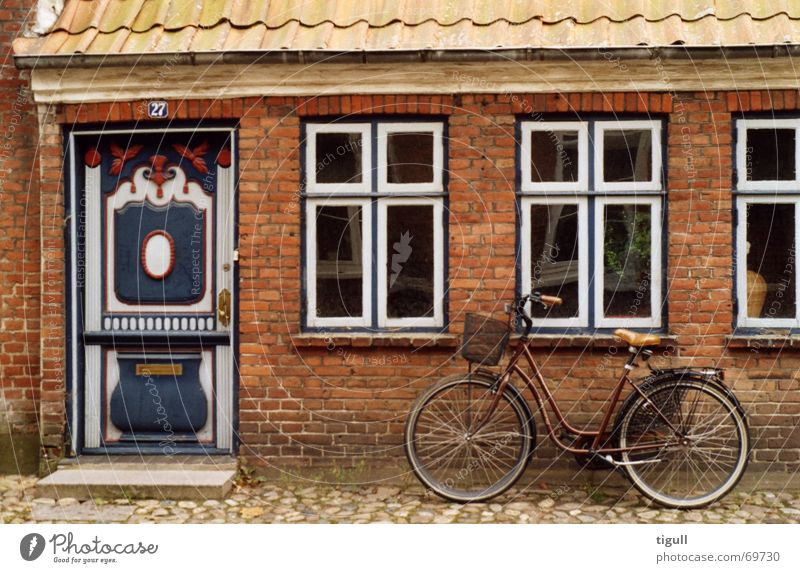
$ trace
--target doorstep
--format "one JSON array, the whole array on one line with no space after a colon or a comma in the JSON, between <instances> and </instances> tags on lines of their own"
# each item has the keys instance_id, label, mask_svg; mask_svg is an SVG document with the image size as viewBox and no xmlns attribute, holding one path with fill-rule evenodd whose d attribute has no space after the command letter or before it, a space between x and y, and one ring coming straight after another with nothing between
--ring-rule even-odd
<instances>
[{"instance_id":1,"label":"doorstep","mask_svg":"<svg viewBox=\"0 0 800 573\"><path fill-rule=\"evenodd\" d=\"M98 498L115 499L123 498L134 499L223 499L232 487L237 468L236 459L230 456L83 456L62 460L55 472L37 482L36 497L88 499Z\"/></svg>"}]
</instances>

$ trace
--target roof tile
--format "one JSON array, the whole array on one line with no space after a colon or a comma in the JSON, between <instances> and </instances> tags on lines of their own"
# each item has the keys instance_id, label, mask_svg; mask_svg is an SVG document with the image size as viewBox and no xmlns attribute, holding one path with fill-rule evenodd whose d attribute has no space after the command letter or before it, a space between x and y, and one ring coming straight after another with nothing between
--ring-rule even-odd
<instances>
[{"instance_id":1,"label":"roof tile","mask_svg":"<svg viewBox=\"0 0 800 573\"><path fill-rule=\"evenodd\" d=\"M458 0L298 0L68 0L52 31L41 40L14 42L16 55L143 53L149 51L295 50L393 50L531 48L570 48L686 45L695 46L800 43L800 0L685 0L680 2L639 0L616 0L607 3L594 0Z\"/></svg>"}]
</instances>

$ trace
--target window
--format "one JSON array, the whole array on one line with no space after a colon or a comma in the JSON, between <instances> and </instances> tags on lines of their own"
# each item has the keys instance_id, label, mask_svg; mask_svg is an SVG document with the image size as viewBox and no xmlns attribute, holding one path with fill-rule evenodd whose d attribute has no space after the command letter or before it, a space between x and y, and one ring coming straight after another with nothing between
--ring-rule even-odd
<instances>
[{"instance_id":1,"label":"window","mask_svg":"<svg viewBox=\"0 0 800 573\"><path fill-rule=\"evenodd\" d=\"M661 121L621 121L525 122L521 124L520 274L522 295L535 291L564 298L564 305L547 309L537 305L529 309L537 327L594 329L621 327L658 328L662 326L661 258L662 197Z\"/></svg>"},{"instance_id":2,"label":"window","mask_svg":"<svg viewBox=\"0 0 800 573\"><path fill-rule=\"evenodd\" d=\"M304 278L306 326L311 328L410 329L441 328L444 323L444 161L443 124L439 122L373 122L366 123L307 124L305 152L305 261Z\"/></svg>"},{"instance_id":3,"label":"window","mask_svg":"<svg viewBox=\"0 0 800 573\"><path fill-rule=\"evenodd\" d=\"M800 324L797 305L799 295L795 264L795 246L800 220L800 172L797 168L800 149L798 142L799 119L773 119L742 119L737 121L736 165L737 169L736 230L736 283L738 308L737 324L741 327L799 328Z\"/></svg>"}]
</instances>

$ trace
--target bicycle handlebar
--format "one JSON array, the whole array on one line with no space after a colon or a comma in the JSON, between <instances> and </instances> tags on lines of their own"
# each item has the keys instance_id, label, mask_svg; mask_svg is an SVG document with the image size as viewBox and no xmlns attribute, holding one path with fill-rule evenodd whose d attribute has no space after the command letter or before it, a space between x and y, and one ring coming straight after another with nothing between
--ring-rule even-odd
<instances>
[{"instance_id":1,"label":"bicycle handlebar","mask_svg":"<svg viewBox=\"0 0 800 573\"><path fill-rule=\"evenodd\" d=\"M563 304L563 298L553 296L545 295L535 292L524 296L518 300L516 310L519 317L524 321L526 328L523 337L527 338L532 328L532 319L525 308L528 301L536 303L540 303L547 307L557 306Z\"/></svg>"}]
</instances>

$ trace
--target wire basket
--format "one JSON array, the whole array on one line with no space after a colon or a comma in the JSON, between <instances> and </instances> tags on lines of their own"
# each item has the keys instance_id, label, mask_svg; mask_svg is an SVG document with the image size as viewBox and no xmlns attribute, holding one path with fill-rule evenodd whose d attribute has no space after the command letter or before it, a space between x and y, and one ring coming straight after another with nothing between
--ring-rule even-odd
<instances>
[{"instance_id":1,"label":"wire basket","mask_svg":"<svg viewBox=\"0 0 800 573\"><path fill-rule=\"evenodd\" d=\"M503 355L509 341L509 327L508 323L476 314L468 313L465 318L464 337L461 352L462 356L470 362L485 366L493 366L498 364Z\"/></svg>"},{"instance_id":2,"label":"wire basket","mask_svg":"<svg viewBox=\"0 0 800 573\"><path fill-rule=\"evenodd\" d=\"M682 406L687 391L684 387L677 386L670 390L662 390L657 393L647 392L643 384L646 393L657 410L646 405L638 409L631 419L629 425L633 433L643 435L651 433L659 433L671 430L665 421L662 415L674 424L679 425L678 420L681 414Z\"/></svg>"}]
</instances>

